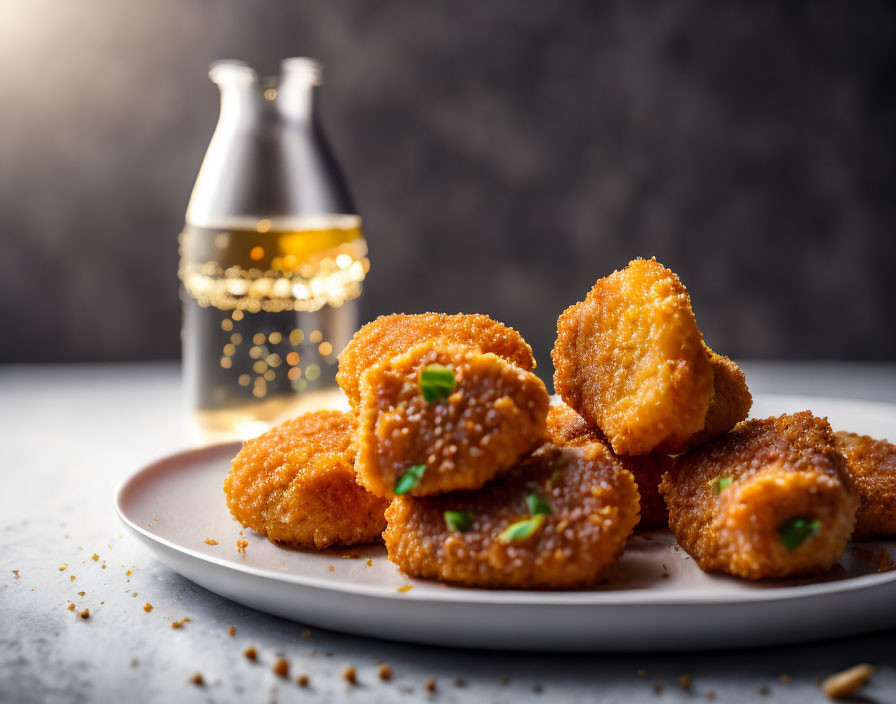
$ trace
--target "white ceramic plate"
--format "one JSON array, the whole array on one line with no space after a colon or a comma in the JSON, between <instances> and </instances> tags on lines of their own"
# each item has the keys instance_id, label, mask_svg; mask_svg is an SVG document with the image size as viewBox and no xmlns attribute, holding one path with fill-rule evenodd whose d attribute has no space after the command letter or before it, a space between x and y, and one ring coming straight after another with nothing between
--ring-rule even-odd
<instances>
[{"instance_id":1,"label":"white ceramic plate","mask_svg":"<svg viewBox=\"0 0 896 704\"><path fill-rule=\"evenodd\" d=\"M849 547L837 566L825 577L808 580L753 582L702 573L665 530L632 537L614 576L604 586L584 591L549 592L464 589L405 577L387 559L382 545L320 552L284 549L247 530L242 532L226 508L221 485L240 443L230 443L176 454L144 468L125 481L116 493L116 507L123 522L162 563L211 591L254 608L308 624L351 633L438 645L535 650L671 650L763 646L855 634L896 626L896 571L876 574L867 553L882 545L896 552L896 540L869 542L858 551ZM811 408L817 415L827 415L834 427L896 439L896 405L803 397L767 396L754 402L754 418ZM236 542L242 539L249 542L244 554L238 553Z\"/></svg>"}]
</instances>

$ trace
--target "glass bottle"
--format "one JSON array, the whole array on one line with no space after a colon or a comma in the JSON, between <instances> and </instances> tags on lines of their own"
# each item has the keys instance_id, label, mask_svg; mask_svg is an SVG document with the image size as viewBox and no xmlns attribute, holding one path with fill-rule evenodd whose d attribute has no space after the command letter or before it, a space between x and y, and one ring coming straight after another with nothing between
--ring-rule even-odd
<instances>
[{"instance_id":1,"label":"glass bottle","mask_svg":"<svg viewBox=\"0 0 896 704\"><path fill-rule=\"evenodd\" d=\"M337 356L358 326L357 301L369 265L359 217L337 163L324 138L315 107L315 87L321 85L321 66L311 59L293 58L282 61L280 75L260 81L254 69L239 61L219 61L211 65L209 75L221 92L220 116L192 193L180 239L183 361L187 400L197 426L205 437L252 437L283 418L311 408L341 405L334 380Z\"/></svg>"}]
</instances>

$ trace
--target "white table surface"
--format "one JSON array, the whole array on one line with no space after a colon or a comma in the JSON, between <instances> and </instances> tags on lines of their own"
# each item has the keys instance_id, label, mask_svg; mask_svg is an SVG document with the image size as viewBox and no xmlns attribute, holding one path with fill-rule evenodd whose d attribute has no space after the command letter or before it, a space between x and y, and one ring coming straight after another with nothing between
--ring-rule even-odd
<instances>
[{"instance_id":1,"label":"white table surface","mask_svg":"<svg viewBox=\"0 0 896 704\"><path fill-rule=\"evenodd\" d=\"M313 629L303 638L303 626L248 609L210 593L156 563L121 529L112 506L112 494L120 479L149 461L192 444L181 406L179 367L171 362L109 365L0 367L0 519L3 541L0 575L0 702L221 702L362 701L385 702L658 702L705 701L707 689L721 702L783 701L800 703L826 701L814 681L857 662L870 662L879 668L861 701L896 702L896 631L852 639L764 650L675 654L522 654L435 648L386 642ZM896 397L896 364L774 363L743 363L753 393L796 393L893 401ZM271 669L279 653L291 663L290 680L277 677ZM388 662L394 675L388 683L379 680L376 673L379 662ZM359 684L351 687L341 677L346 667L355 666ZM241 654L249 646L257 647L259 662L252 663ZM197 671L205 677L203 688L189 682ZM681 674L694 681L688 691L678 685ZM311 686L300 688L295 677L308 674ZM426 693L423 684L435 677L436 693ZM176 631L170 624L185 617L193 619ZM88 621L76 616L86 606L91 611Z\"/></svg>"}]
</instances>

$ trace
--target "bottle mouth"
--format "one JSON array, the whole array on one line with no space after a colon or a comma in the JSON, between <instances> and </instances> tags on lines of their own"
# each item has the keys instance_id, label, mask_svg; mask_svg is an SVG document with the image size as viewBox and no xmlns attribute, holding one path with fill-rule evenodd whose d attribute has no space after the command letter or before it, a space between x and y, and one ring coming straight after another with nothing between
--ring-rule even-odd
<instances>
[{"instance_id":1,"label":"bottle mouth","mask_svg":"<svg viewBox=\"0 0 896 704\"><path fill-rule=\"evenodd\" d=\"M305 57L291 57L281 61L279 76L264 77L263 83L265 88L273 88L287 80L300 80L314 86L323 85L322 75L323 67L318 61ZM250 84L259 84L259 77L256 71L244 61L231 59L223 59L212 62L209 67L209 78L216 84L229 81L235 81Z\"/></svg>"}]
</instances>

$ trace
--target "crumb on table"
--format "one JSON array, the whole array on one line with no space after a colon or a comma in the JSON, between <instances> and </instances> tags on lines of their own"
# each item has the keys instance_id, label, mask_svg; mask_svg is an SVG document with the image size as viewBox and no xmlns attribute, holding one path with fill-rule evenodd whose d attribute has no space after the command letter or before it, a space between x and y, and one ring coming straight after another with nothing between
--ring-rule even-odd
<instances>
[{"instance_id":1,"label":"crumb on table","mask_svg":"<svg viewBox=\"0 0 896 704\"><path fill-rule=\"evenodd\" d=\"M413 587L413 585L405 585L403 586L398 588L397 591L401 593L406 593L410 591Z\"/></svg>"},{"instance_id":2,"label":"crumb on table","mask_svg":"<svg viewBox=\"0 0 896 704\"><path fill-rule=\"evenodd\" d=\"M251 646L245 650L243 654L245 658L253 661L257 660L257 651L255 647Z\"/></svg>"},{"instance_id":3,"label":"crumb on table","mask_svg":"<svg viewBox=\"0 0 896 704\"><path fill-rule=\"evenodd\" d=\"M59 571L63 571L68 567L68 563L64 563L59 567Z\"/></svg>"},{"instance_id":4,"label":"crumb on table","mask_svg":"<svg viewBox=\"0 0 896 704\"><path fill-rule=\"evenodd\" d=\"M92 560L96 562L97 561L101 558L100 557L98 554L94 553L91 557Z\"/></svg>"},{"instance_id":5,"label":"crumb on table","mask_svg":"<svg viewBox=\"0 0 896 704\"><path fill-rule=\"evenodd\" d=\"M229 635L234 636L236 633L236 629L235 625L232 625L229 630Z\"/></svg>"},{"instance_id":6,"label":"crumb on table","mask_svg":"<svg viewBox=\"0 0 896 704\"><path fill-rule=\"evenodd\" d=\"M273 668L273 672L278 676L283 677L288 677L289 673L289 668L290 666L288 661L280 657L274 664Z\"/></svg>"},{"instance_id":7,"label":"crumb on table","mask_svg":"<svg viewBox=\"0 0 896 704\"><path fill-rule=\"evenodd\" d=\"M89 615L89 610L90 609L86 608L78 614L80 618L84 619L88 619L90 614Z\"/></svg>"},{"instance_id":8,"label":"crumb on table","mask_svg":"<svg viewBox=\"0 0 896 704\"><path fill-rule=\"evenodd\" d=\"M238 540L236 544L237 546L238 553L245 554L248 543L246 540Z\"/></svg>"},{"instance_id":9,"label":"crumb on table","mask_svg":"<svg viewBox=\"0 0 896 704\"><path fill-rule=\"evenodd\" d=\"M425 690L431 693L435 692L437 688L436 684L436 680L434 678L430 678L425 681L424 686Z\"/></svg>"},{"instance_id":10,"label":"crumb on table","mask_svg":"<svg viewBox=\"0 0 896 704\"><path fill-rule=\"evenodd\" d=\"M297 679L298 686L307 687L309 683L309 677L305 674L301 674Z\"/></svg>"},{"instance_id":11,"label":"crumb on table","mask_svg":"<svg viewBox=\"0 0 896 704\"><path fill-rule=\"evenodd\" d=\"M143 610L148 613L152 611L154 606L150 605L152 604L148 602L144 604Z\"/></svg>"},{"instance_id":12,"label":"crumb on table","mask_svg":"<svg viewBox=\"0 0 896 704\"><path fill-rule=\"evenodd\" d=\"M381 680L390 680L392 676L392 671L390 667L386 664L382 664L378 669L378 675Z\"/></svg>"},{"instance_id":13,"label":"crumb on table","mask_svg":"<svg viewBox=\"0 0 896 704\"><path fill-rule=\"evenodd\" d=\"M182 619L183 620L173 622L171 627L176 629L180 628L186 623L191 621L190 617L186 617Z\"/></svg>"},{"instance_id":14,"label":"crumb on table","mask_svg":"<svg viewBox=\"0 0 896 704\"><path fill-rule=\"evenodd\" d=\"M205 543L209 545L218 545L218 541L214 539L210 538L205 538Z\"/></svg>"},{"instance_id":15,"label":"crumb on table","mask_svg":"<svg viewBox=\"0 0 896 704\"><path fill-rule=\"evenodd\" d=\"M190 681L194 684L201 687L204 685L204 679L201 673L197 673L192 676Z\"/></svg>"},{"instance_id":16,"label":"crumb on table","mask_svg":"<svg viewBox=\"0 0 896 704\"><path fill-rule=\"evenodd\" d=\"M350 684L354 685L357 681L356 673L356 669L351 666L346 668L343 674L343 679Z\"/></svg>"},{"instance_id":17,"label":"crumb on table","mask_svg":"<svg viewBox=\"0 0 896 704\"><path fill-rule=\"evenodd\" d=\"M838 699L850 696L856 692L864 685L876 669L870 664L862 663L828 677L822 683L822 688L826 696L832 699Z\"/></svg>"}]
</instances>

